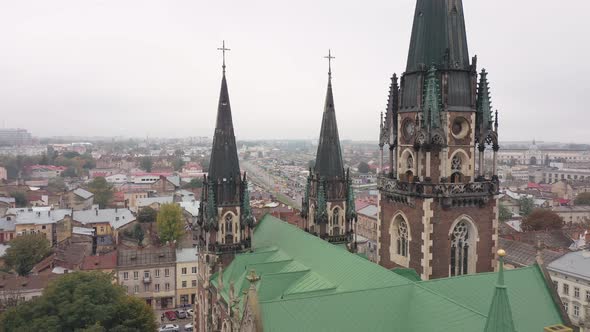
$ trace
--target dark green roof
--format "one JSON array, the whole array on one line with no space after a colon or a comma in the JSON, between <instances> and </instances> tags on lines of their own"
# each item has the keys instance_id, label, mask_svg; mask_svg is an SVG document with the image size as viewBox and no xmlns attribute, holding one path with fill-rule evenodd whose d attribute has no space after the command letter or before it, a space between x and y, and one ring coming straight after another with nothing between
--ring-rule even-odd
<instances>
[{"instance_id":1,"label":"dark green roof","mask_svg":"<svg viewBox=\"0 0 590 332\"><path fill-rule=\"evenodd\" d=\"M412 281L421 281L421 279L417 272L413 269L409 268L402 268L399 267L391 269L391 271Z\"/></svg>"},{"instance_id":2,"label":"dark green roof","mask_svg":"<svg viewBox=\"0 0 590 332\"><path fill-rule=\"evenodd\" d=\"M261 278L257 285L264 330L269 331L437 331L483 331L494 292L497 273L487 273L427 281L416 282L348 252L267 214L260 220L254 232L251 253L239 254L223 273L223 287L221 294L228 302L229 286L232 280L235 286L235 294L240 294L250 286L245 274L253 268ZM506 271L505 276L508 297L512 306L512 314L518 332L537 332L549 325L563 323L538 266ZM213 285L218 286L216 274L210 279Z\"/></svg>"}]
</instances>

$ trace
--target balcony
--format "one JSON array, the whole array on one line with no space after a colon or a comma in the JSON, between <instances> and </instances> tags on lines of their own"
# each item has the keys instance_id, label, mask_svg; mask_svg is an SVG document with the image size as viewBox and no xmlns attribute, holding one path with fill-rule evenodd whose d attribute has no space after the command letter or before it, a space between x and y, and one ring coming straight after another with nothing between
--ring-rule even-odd
<instances>
[{"instance_id":1,"label":"balcony","mask_svg":"<svg viewBox=\"0 0 590 332\"><path fill-rule=\"evenodd\" d=\"M406 182L385 176L379 176L377 184L379 190L388 194L396 194L410 196L418 196L428 198L436 197L445 198L460 198L483 197L498 194L499 186L497 180L487 180L465 183L440 183L418 182Z\"/></svg>"},{"instance_id":2,"label":"balcony","mask_svg":"<svg viewBox=\"0 0 590 332\"><path fill-rule=\"evenodd\" d=\"M146 284L148 284L152 282L151 276L147 276L149 277L144 277L143 279L143 283Z\"/></svg>"}]
</instances>

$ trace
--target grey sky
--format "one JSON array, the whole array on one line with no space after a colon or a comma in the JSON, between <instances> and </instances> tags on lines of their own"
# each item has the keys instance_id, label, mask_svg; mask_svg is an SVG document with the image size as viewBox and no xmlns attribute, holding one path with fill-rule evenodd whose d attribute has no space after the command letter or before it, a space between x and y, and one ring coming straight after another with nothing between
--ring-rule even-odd
<instances>
[{"instance_id":1,"label":"grey sky","mask_svg":"<svg viewBox=\"0 0 590 332\"><path fill-rule=\"evenodd\" d=\"M317 138L319 132L327 79L327 62L322 58L330 47L333 51L334 95L341 139L377 139L379 114L386 102L389 78L393 72L401 73L405 67L415 0L363 1L335 0L161 1L1 0L0 20L0 108L6 127L25 127L35 135L212 136L221 76L221 54L216 49L224 38L232 50L228 55L228 81L237 139L278 138ZM478 66L488 69L494 107L501 111L501 140L527 140L531 139L589 143L587 98L590 91L590 46L588 42L590 0L551 1L547 0L464 0L470 55L478 54Z\"/></svg>"}]
</instances>

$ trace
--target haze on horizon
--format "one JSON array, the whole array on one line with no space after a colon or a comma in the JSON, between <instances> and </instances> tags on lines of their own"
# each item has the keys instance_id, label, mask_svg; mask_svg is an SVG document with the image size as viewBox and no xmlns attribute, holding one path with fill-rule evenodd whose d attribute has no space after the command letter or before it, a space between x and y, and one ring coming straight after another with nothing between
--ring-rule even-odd
<instances>
[{"instance_id":1,"label":"haze on horizon","mask_svg":"<svg viewBox=\"0 0 590 332\"><path fill-rule=\"evenodd\" d=\"M28 1L5 1L0 12L0 45L0 106L3 116L2 126L26 128L35 136L95 136L160 137L211 136L214 128L221 77L221 53L216 50L224 39L231 50L227 56L227 76L237 139L313 139L318 138L327 80L327 62L323 58L330 47L336 58L333 62L333 84L340 139L373 140L378 139L379 113L385 109L390 76L395 72L400 75L405 68L415 0L341 1L276 1L264 0L242 1L118 1L32 0ZM583 100L590 89L588 81L590 50L586 35L590 28L588 0L555 1L463 0L470 56L478 54L478 67L488 70L494 108L500 111L500 133L502 141L533 140L589 143L587 105Z\"/></svg>"}]
</instances>

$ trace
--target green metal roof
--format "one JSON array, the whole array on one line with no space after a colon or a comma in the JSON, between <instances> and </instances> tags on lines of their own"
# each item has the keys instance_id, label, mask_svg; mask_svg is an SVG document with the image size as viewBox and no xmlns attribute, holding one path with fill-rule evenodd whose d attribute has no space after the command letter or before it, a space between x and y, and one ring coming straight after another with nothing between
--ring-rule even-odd
<instances>
[{"instance_id":1,"label":"green metal roof","mask_svg":"<svg viewBox=\"0 0 590 332\"><path fill-rule=\"evenodd\" d=\"M260 277L257 286L264 331L273 331L419 331L483 331L496 285L497 273L487 273L426 281L413 281L407 271L395 273L354 254L348 252L267 214L259 222L254 233L251 253L239 254L223 273L223 288L220 294L228 301L230 280L234 282L235 294L241 295L250 286L245 274L253 268ZM505 282L515 324L518 332L541 331L545 326L562 323L557 306L553 302L540 270L535 266L505 272ZM210 279L213 285L218 288L217 274Z\"/></svg>"}]
</instances>

